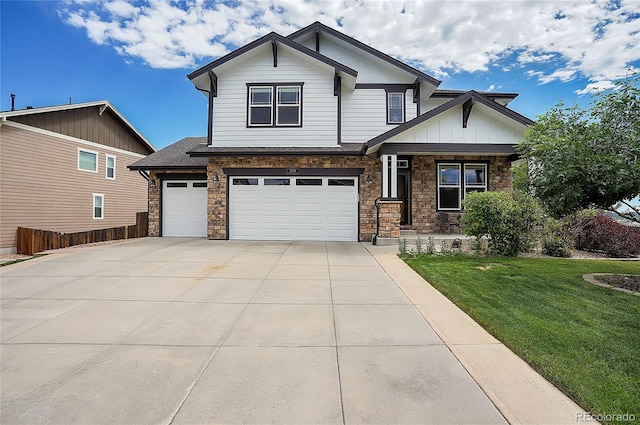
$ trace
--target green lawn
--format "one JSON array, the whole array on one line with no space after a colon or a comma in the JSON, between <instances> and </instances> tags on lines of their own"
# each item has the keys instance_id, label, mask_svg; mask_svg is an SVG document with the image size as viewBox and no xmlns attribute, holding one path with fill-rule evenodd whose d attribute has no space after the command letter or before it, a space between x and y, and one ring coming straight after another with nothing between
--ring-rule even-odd
<instances>
[{"instance_id":1,"label":"green lawn","mask_svg":"<svg viewBox=\"0 0 640 425\"><path fill-rule=\"evenodd\" d=\"M478 257L458 255L440 255L404 259L408 264L485 328L585 409L593 414L635 414L635 423L640 423L640 297L587 283L581 278L584 273L602 273L640 274L640 262L620 261Z\"/></svg>"}]
</instances>

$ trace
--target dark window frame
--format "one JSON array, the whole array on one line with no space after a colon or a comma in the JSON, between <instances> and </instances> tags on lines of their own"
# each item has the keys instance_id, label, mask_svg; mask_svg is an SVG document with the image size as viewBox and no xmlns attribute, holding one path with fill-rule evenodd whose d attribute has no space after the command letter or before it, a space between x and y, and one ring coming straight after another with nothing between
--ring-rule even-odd
<instances>
[{"instance_id":1,"label":"dark window frame","mask_svg":"<svg viewBox=\"0 0 640 425\"><path fill-rule=\"evenodd\" d=\"M303 127L303 90L304 82L279 82L277 83L247 83L246 120L246 128L299 128ZM278 89L286 87L299 87L299 101L298 110L299 124L278 124L278 109L279 105L278 98ZM271 88L271 99L270 110L271 124L251 124L251 89L256 87L267 87ZM282 106L285 107L292 107L290 106Z\"/></svg>"},{"instance_id":2,"label":"dark window frame","mask_svg":"<svg viewBox=\"0 0 640 425\"><path fill-rule=\"evenodd\" d=\"M406 122L406 90L394 89L385 89L386 109L386 125L400 125ZM394 122L390 121L390 104L389 99L392 94L400 95L402 100L402 117L400 122Z\"/></svg>"},{"instance_id":3,"label":"dark window frame","mask_svg":"<svg viewBox=\"0 0 640 425\"><path fill-rule=\"evenodd\" d=\"M469 165L480 165L484 166L485 172L485 182L484 186L476 185L469 185L470 188L483 188L485 192L490 190L489 183L490 161L482 160L466 160L462 161L458 160L442 160L440 161L436 161L436 169L435 173L436 185L436 211L440 211L459 212L464 211L464 201L467 190L465 171L465 167ZM455 165L459 167L459 182L457 186L459 193L459 208L441 208L440 181L440 165Z\"/></svg>"}]
</instances>

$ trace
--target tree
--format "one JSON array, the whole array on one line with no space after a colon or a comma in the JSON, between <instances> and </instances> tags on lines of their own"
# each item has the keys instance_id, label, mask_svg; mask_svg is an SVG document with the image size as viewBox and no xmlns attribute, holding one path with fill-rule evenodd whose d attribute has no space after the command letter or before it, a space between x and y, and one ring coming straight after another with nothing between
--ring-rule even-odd
<instances>
[{"instance_id":1,"label":"tree","mask_svg":"<svg viewBox=\"0 0 640 425\"><path fill-rule=\"evenodd\" d=\"M640 208L631 205L627 202L640 194L640 98L639 77L631 76L617 82L612 90L595 94L588 110L577 106L567 107L561 102L545 113L525 134L525 139L517 149L527 163L528 176L519 175L519 182L527 184L530 193L540 199L554 216L561 217L585 208L594 207L611 210L615 204L621 202L631 209L630 213L617 213L640 223Z\"/></svg>"}]
</instances>

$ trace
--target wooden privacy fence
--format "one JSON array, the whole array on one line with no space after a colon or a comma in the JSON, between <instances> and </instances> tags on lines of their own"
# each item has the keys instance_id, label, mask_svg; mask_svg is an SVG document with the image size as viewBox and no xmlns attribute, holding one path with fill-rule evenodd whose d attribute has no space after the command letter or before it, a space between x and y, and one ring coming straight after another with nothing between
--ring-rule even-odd
<instances>
[{"instance_id":1,"label":"wooden privacy fence","mask_svg":"<svg viewBox=\"0 0 640 425\"><path fill-rule=\"evenodd\" d=\"M140 212L136 214L136 224L133 225L71 233L63 233L52 231L19 227L17 230L17 253L25 255L32 255L35 253L47 250L63 248L83 244L135 238L146 237L148 233L148 212Z\"/></svg>"}]
</instances>

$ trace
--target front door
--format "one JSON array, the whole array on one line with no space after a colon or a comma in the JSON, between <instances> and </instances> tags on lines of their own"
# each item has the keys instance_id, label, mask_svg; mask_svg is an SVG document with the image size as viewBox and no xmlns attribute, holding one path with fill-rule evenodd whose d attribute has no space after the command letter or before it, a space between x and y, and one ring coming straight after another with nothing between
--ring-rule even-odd
<instances>
[{"instance_id":1,"label":"front door","mask_svg":"<svg viewBox=\"0 0 640 425\"><path fill-rule=\"evenodd\" d=\"M409 224L409 171L400 170L398 171L397 188L397 195L398 199L402 201L400 212L401 212L400 224L405 225Z\"/></svg>"}]
</instances>

